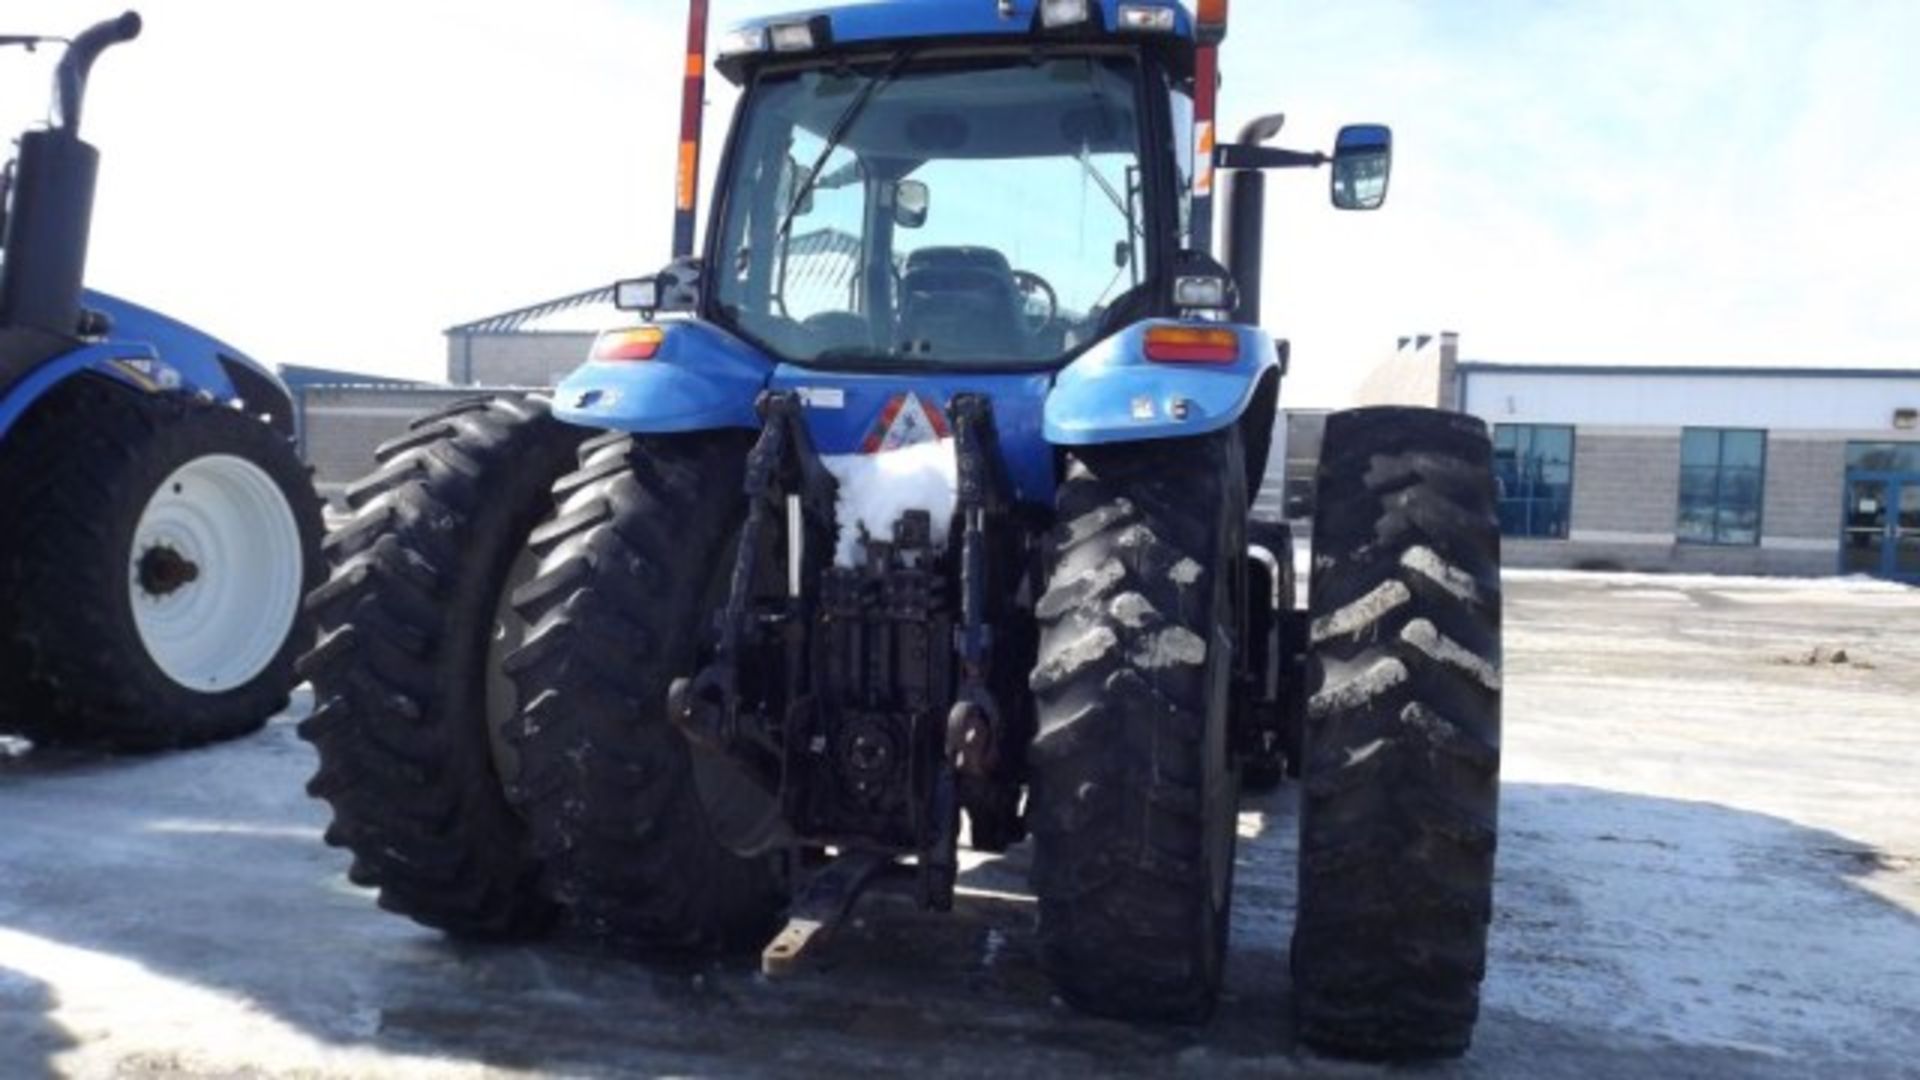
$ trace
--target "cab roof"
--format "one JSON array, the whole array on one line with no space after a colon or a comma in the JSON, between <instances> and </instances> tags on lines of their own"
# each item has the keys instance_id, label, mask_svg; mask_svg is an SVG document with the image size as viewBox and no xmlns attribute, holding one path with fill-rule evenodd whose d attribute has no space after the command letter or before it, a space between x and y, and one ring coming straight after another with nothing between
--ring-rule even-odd
<instances>
[{"instance_id":1,"label":"cab roof","mask_svg":"<svg viewBox=\"0 0 1920 1080\"><path fill-rule=\"evenodd\" d=\"M1040 0L843 0L837 3L817 4L737 22L728 36L798 24L810 24L824 40L814 53L833 53L854 46L1032 39L1038 41L1105 41L1175 46L1174 51L1190 55L1197 39L1193 17L1181 0L1087 0L1094 22L1080 27L1047 30L1040 25ZM1115 31L1122 5L1173 10L1175 27L1170 31ZM741 82L747 69L758 60L794 58L796 54L775 52L723 55L715 65L730 79Z\"/></svg>"}]
</instances>

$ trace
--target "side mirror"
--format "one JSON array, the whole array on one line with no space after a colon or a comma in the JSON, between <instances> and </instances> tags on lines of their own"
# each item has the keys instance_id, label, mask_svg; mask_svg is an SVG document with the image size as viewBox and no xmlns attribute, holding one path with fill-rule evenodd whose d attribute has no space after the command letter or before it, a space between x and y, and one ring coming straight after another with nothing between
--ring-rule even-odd
<instances>
[{"instance_id":1,"label":"side mirror","mask_svg":"<svg viewBox=\"0 0 1920 1080\"><path fill-rule=\"evenodd\" d=\"M915 180L901 180L894 186L894 221L900 228L918 229L926 225L930 210L930 190L924 182Z\"/></svg>"},{"instance_id":2,"label":"side mirror","mask_svg":"<svg viewBox=\"0 0 1920 1080\"><path fill-rule=\"evenodd\" d=\"M680 313L696 311L699 307L702 266L697 258L677 259L657 275L617 282L614 287L614 305L618 310L637 312L648 318L657 313Z\"/></svg>"},{"instance_id":3,"label":"side mirror","mask_svg":"<svg viewBox=\"0 0 1920 1080\"><path fill-rule=\"evenodd\" d=\"M1386 200L1392 163L1392 139L1390 127L1382 125L1351 125L1341 129L1337 139L1332 168L1331 191L1333 205L1340 210L1378 210Z\"/></svg>"}]
</instances>

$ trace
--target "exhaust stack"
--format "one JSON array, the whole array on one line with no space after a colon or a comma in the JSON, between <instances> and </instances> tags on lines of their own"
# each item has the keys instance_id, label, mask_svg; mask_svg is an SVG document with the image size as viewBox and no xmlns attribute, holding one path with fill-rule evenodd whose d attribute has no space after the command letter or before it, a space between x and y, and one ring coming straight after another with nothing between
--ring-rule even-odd
<instances>
[{"instance_id":1,"label":"exhaust stack","mask_svg":"<svg viewBox=\"0 0 1920 1080\"><path fill-rule=\"evenodd\" d=\"M0 281L0 326L29 328L65 338L80 332L82 316L80 303L99 154L78 136L87 79L95 60L107 47L136 38L142 26L139 15L129 11L121 17L95 25L74 39L56 70L53 126L22 135L4 238L4 279Z\"/></svg>"}]
</instances>

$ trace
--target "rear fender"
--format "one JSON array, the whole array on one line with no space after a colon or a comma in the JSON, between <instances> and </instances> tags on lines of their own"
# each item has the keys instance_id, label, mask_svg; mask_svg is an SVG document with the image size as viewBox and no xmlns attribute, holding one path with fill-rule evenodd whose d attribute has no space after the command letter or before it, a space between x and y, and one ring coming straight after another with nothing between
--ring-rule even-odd
<instances>
[{"instance_id":1,"label":"rear fender","mask_svg":"<svg viewBox=\"0 0 1920 1080\"><path fill-rule=\"evenodd\" d=\"M1061 372L1045 405L1044 436L1055 446L1086 446L1192 437L1223 431L1244 416L1270 371L1277 379L1279 364L1274 341L1258 328L1217 324L1196 324L1165 320L1150 320L1136 324L1093 347ZM1241 340L1238 360L1224 364L1160 363L1145 358L1145 335L1156 326L1195 326L1234 330Z\"/></svg>"},{"instance_id":2,"label":"rear fender","mask_svg":"<svg viewBox=\"0 0 1920 1080\"><path fill-rule=\"evenodd\" d=\"M69 378L88 371L148 393L179 392L242 408L268 421L290 439L296 435L292 396L273 371L218 339L154 311L107 294L86 291L83 306L106 315L110 321L109 335L104 341L85 343L39 366L6 390L0 401L0 437L44 395Z\"/></svg>"},{"instance_id":3,"label":"rear fender","mask_svg":"<svg viewBox=\"0 0 1920 1080\"><path fill-rule=\"evenodd\" d=\"M13 426L42 398L69 379L91 375L104 377L144 392L158 392L182 386L179 375L159 360L154 350L142 344L110 342L81 346L39 366L10 387L0 399L0 438L4 438Z\"/></svg>"},{"instance_id":4,"label":"rear fender","mask_svg":"<svg viewBox=\"0 0 1920 1080\"><path fill-rule=\"evenodd\" d=\"M265 418L292 436L292 394L273 370L225 342L157 312L103 293L88 291L85 306L106 313L112 320L111 341L150 345L161 361L178 375L180 388L224 402L241 404L248 412Z\"/></svg>"},{"instance_id":5,"label":"rear fender","mask_svg":"<svg viewBox=\"0 0 1920 1080\"><path fill-rule=\"evenodd\" d=\"M653 360L588 361L560 383L555 392L553 415L575 425L645 434L666 434L730 428L757 430L762 426L755 407L773 372L774 362L751 346L709 324L693 321L662 324L665 335Z\"/></svg>"}]
</instances>

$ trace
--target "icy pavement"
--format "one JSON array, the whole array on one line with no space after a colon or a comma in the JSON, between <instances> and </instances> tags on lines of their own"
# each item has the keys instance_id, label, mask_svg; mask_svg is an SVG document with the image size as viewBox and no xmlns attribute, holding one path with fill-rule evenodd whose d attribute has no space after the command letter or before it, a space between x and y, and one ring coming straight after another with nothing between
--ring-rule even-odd
<instances>
[{"instance_id":1,"label":"icy pavement","mask_svg":"<svg viewBox=\"0 0 1920 1080\"><path fill-rule=\"evenodd\" d=\"M1281 794L1244 814L1232 961L1221 1014L1205 1029L1144 1029L1082 1018L1056 1005L1035 966L1022 854L970 866L958 912L948 918L877 906L828 950L834 970L781 985L764 982L746 964L673 971L625 965L566 948L459 948L378 910L343 878L344 858L321 845L322 809L300 793L312 760L286 718L241 744L160 759L105 760L0 751L0 1075L388 1077L563 1075L1384 1075L1387 1070L1327 1063L1295 1048L1287 1027L1286 949L1293 889L1290 797ZM1911 1045L1920 1017L1920 592L1856 584L1516 575L1509 585L1507 781L1494 952L1478 1043L1468 1060L1420 1073L1445 1077L1920 1076Z\"/></svg>"}]
</instances>

